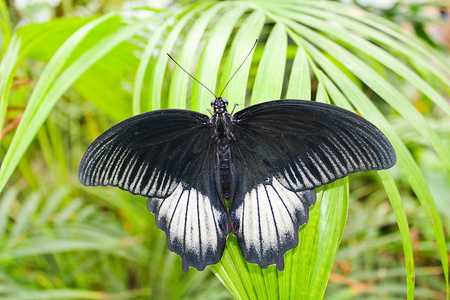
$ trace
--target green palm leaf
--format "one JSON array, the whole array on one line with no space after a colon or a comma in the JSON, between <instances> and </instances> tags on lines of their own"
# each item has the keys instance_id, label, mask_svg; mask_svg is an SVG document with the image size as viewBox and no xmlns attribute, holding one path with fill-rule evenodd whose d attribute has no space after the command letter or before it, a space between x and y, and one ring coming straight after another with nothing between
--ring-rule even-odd
<instances>
[{"instance_id":1,"label":"green palm leaf","mask_svg":"<svg viewBox=\"0 0 450 300\"><path fill-rule=\"evenodd\" d=\"M357 112L375 124L388 136L397 151L399 171L411 187L430 221L438 249L449 295L447 250L440 216L421 170L400 136L375 104L360 88L364 85L380 99L396 114L410 124L413 131L422 137L428 146L436 152L445 168L450 171L450 150L425 118L399 90L390 82L391 78L413 86L450 117L450 106L436 85L450 91L450 76L448 63L432 49L404 32L401 28L369 13L334 2L320 1L249 1L202 2L170 11L154 12L150 18L133 22L99 40L74 57L73 52L91 32L116 14L107 15L87 23L66 40L47 65L27 105L22 121L11 142L0 168L0 192L4 188L39 129L60 97L78 80L83 81L83 73L87 70L94 72L106 54L138 32L147 36L133 83L133 97L127 105L132 113L162 108L188 108L206 113L213 96L190 78L169 60L165 53L170 53L182 66L217 94L223 91L232 108L236 103L240 109L247 105L283 98L312 99L329 102ZM345 226L349 201L349 179L342 179L318 191L318 200L310 212L310 221L300 229L300 242L298 247L286 254L286 268L282 273L272 266L264 270L244 261L234 237L229 238L222 260L210 269L237 299L317 299L324 296L332 266ZM378 172L398 222L406 264L407 298L413 300L415 291L413 250L401 195L390 171ZM21 34L13 35L0 68L0 82L1 90L0 122L5 118L12 76L23 52L32 51L32 46L19 50ZM15 241L26 227L26 217L35 214L39 203L29 200L24 208L24 218L18 219L10 238ZM113 100L97 98L96 104L114 120L122 113L109 108ZM256 39L260 39L257 47L224 91L224 87L247 54ZM4 230L6 213L0 213L0 233ZM7 210L9 203L6 199L0 208ZM173 265L173 256L168 256L167 263Z\"/></svg>"}]
</instances>

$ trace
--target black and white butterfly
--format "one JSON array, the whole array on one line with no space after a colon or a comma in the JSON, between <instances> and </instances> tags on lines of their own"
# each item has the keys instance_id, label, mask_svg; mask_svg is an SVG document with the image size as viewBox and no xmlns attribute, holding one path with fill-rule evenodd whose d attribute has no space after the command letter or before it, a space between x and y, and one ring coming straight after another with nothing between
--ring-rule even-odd
<instances>
[{"instance_id":1,"label":"black and white butterfly","mask_svg":"<svg viewBox=\"0 0 450 300\"><path fill-rule=\"evenodd\" d=\"M394 149L386 137L372 124L356 114L335 106L317 102L300 100L276 100L248 107L232 115L227 112L228 100L219 97L212 101L213 117L192 111L175 109L157 110L137 115L117 124L100 135L89 147L83 157L78 172L79 181L87 186L107 185L116 186L135 194L147 197L148 208L155 216L157 226L166 233L169 249L181 256L183 272L192 267L201 270L220 261L229 232L235 234L245 260L265 268L274 263L281 271L284 267L284 254L298 245L298 229L308 221L309 208L316 202L315 188L329 183L358 171L378 170L392 167L396 161Z\"/></svg>"},{"instance_id":2,"label":"black and white butterfly","mask_svg":"<svg viewBox=\"0 0 450 300\"><path fill-rule=\"evenodd\" d=\"M219 97L186 71L169 55L180 68L209 91L215 98L211 103L213 110L212 117L189 110L170 109L147 112L125 120L105 131L89 147L83 157L78 170L79 181L86 186L110 185L147 197L147 207L155 216L157 226L166 233L169 249L181 256L183 272L192 267L201 270L220 261L229 233L235 234L245 260L265 268L274 263L280 271L284 269L284 254L298 245L298 229L308 221L309 209L316 201L315 188L329 183L358 171L378 170L392 167L396 161L395 151L386 137L372 124L356 114L341 108L323 103L300 100L276 100L248 107L233 115L227 112L228 101L220 96L237 71L230 78ZM257 40L244 60L248 58L257 43Z\"/></svg>"}]
</instances>

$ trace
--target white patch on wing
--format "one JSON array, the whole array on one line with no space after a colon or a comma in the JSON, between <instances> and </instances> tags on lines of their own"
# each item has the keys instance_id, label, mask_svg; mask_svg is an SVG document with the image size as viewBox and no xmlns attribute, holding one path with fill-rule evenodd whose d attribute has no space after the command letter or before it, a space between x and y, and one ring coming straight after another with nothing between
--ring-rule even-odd
<instances>
[{"instance_id":1,"label":"white patch on wing","mask_svg":"<svg viewBox=\"0 0 450 300\"><path fill-rule=\"evenodd\" d=\"M342 141L333 136L329 136L327 137L330 142L335 145L336 149L339 149L341 155L343 156L344 160L344 161L339 163L344 167L343 163L345 163L345 167L347 169L343 172L348 173L358 167L358 163L354 160L353 156L349 151ZM341 161L337 159L336 161Z\"/></svg>"},{"instance_id":2,"label":"white patch on wing","mask_svg":"<svg viewBox=\"0 0 450 300\"><path fill-rule=\"evenodd\" d=\"M301 198L294 192L286 188L273 177L271 184L259 184L245 195L241 205L235 211L236 217L240 222L240 227L235 234L238 238L243 240L247 258L251 255L257 255L257 261L264 262L268 261L266 255L279 255L283 257L285 250L282 254L280 250L286 244L290 244L295 241L298 227L307 220L307 212ZM277 262L280 257L276 258Z\"/></svg>"},{"instance_id":3,"label":"white patch on wing","mask_svg":"<svg viewBox=\"0 0 450 300\"><path fill-rule=\"evenodd\" d=\"M357 161L356 164L356 168L359 169L364 169L366 168L364 156L359 147L343 130L341 133L340 131L340 140L347 146L349 150L353 152L351 155L352 160L354 157ZM355 135L352 135L350 131L349 133L353 136Z\"/></svg>"},{"instance_id":4,"label":"white patch on wing","mask_svg":"<svg viewBox=\"0 0 450 300\"><path fill-rule=\"evenodd\" d=\"M315 159L313 160L316 166L320 173L322 182L326 182L329 179L333 180L335 179L335 175L331 172L327 166L319 156L315 150L312 154L313 155ZM325 172L326 174L323 173Z\"/></svg>"},{"instance_id":5,"label":"white patch on wing","mask_svg":"<svg viewBox=\"0 0 450 300\"><path fill-rule=\"evenodd\" d=\"M149 192L150 195L152 195L156 194L156 189L157 191L158 184L156 184L158 181L161 174L162 170L158 169L160 168L155 168L155 170L153 171L151 179L150 179L148 184L151 184L151 188Z\"/></svg>"},{"instance_id":6,"label":"white patch on wing","mask_svg":"<svg viewBox=\"0 0 450 300\"><path fill-rule=\"evenodd\" d=\"M134 155L133 155L129 161L128 161L126 166L125 168L124 175L119 181L119 185L123 187L126 190L131 190L129 189L130 183L130 177L132 173L132 172L136 165L138 160L138 157Z\"/></svg>"},{"instance_id":7,"label":"white patch on wing","mask_svg":"<svg viewBox=\"0 0 450 300\"><path fill-rule=\"evenodd\" d=\"M166 233L170 250L176 252L184 260L186 256L193 257L197 257L201 262L207 258L205 256L207 251L214 253L216 252L219 244L219 239L224 237L218 224L223 217L223 213L212 205L208 196L204 195L194 188L186 189L183 188L183 183L179 183L173 193L168 197L164 199L158 198L149 198L150 206L156 207L151 211L155 213L157 226Z\"/></svg>"},{"instance_id":8,"label":"white patch on wing","mask_svg":"<svg viewBox=\"0 0 450 300\"><path fill-rule=\"evenodd\" d=\"M122 147L116 147L113 151L111 155L109 157L107 155L103 155L104 158L108 157L107 168L103 171L103 174L109 174L111 171L111 169L114 170L123 162L123 157L125 156L121 151L123 150ZM115 177L111 177L111 179L110 180L105 176L104 175L102 184L107 185L109 180L113 185L117 185L118 181ZM117 163L113 163L116 159L119 154L121 155ZM100 163L97 165L103 165L104 163L104 159L98 162Z\"/></svg>"},{"instance_id":9,"label":"white patch on wing","mask_svg":"<svg viewBox=\"0 0 450 300\"><path fill-rule=\"evenodd\" d=\"M130 185L131 190L133 190L137 191L141 190L142 182L142 178L147 171L149 166L149 165L145 163L140 166L139 169L131 186Z\"/></svg>"},{"instance_id":10,"label":"white patch on wing","mask_svg":"<svg viewBox=\"0 0 450 300\"><path fill-rule=\"evenodd\" d=\"M319 146L319 147L322 152L327 158L331 164L333 168L334 173L336 174L336 176L333 174L333 175L329 177L334 179L334 178L338 177L339 178L343 177L344 175L341 170L344 166L340 163L338 158L337 157L326 144L323 144Z\"/></svg>"},{"instance_id":11,"label":"white patch on wing","mask_svg":"<svg viewBox=\"0 0 450 300\"><path fill-rule=\"evenodd\" d=\"M310 171L309 169L304 163L300 157L299 156L298 161L300 165L301 166L297 165L297 167L302 175L302 181L304 178L305 185L307 188L311 188L314 186L319 186L321 183ZM311 180L307 179L310 178Z\"/></svg>"},{"instance_id":12,"label":"white patch on wing","mask_svg":"<svg viewBox=\"0 0 450 300\"><path fill-rule=\"evenodd\" d=\"M144 188L142 189L143 193L148 195L150 193L150 189L151 187L153 188L155 184L154 185L155 176L159 170L158 168L154 168L152 172L152 174L148 180L148 181Z\"/></svg>"}]
</instances>

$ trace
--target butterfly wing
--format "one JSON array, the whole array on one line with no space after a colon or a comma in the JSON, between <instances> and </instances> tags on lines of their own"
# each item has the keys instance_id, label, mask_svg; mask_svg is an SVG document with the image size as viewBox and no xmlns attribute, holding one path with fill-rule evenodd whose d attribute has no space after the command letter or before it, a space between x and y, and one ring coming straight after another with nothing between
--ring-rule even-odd
<instances>
[{"instance_id":1,"label":"butterfly wing","mask_svg":"<svg viewBox=\"0 0 450 300\"><path fill-rule=\"evenodd\" d=\"M184 272L191 266L201 270L207 265L216 263L220 260L229 230L229 220L225 205L219 196L220 189L213 142L211 138L211 130L208 124L209 118L205 115L185 110L159 110L138 115L128 119L112 127L99 136L89 147L82 159L78 172L79 181L87 186L104 185L117 186L132 193L148 197L148 209L155 214L157 226L166 233L169 249L181 256Z\"/></svg>"},{"instance_id":2,"label":"butterfly wing","mask_svg":"<svg viewBox=\"0 0 450 300\"><path fill-rule=\"evenodd\" d=\"M101 134L89 147L83 157L78 170L78 178L81 183L88 186L106 185L115 186L137 195L165 197L173 192L193 159L201 155L205 145L198 145L200 135L204 135L208 128L206 124L209 118L205 115L185 110L157 110L132 117L121 122Z\"/></svg>"},{"instance_id":3,"label":"butterfly wing","mask_svg":"<svg viewBox=\"0 0 450 300\"><path fill-rule=\"evenodd\" d=\"M231 227L226 209L221 199L220 184L217 162L213 143L205 141L207 146L202 156L192 161L191 166L173 193L168 198L149 197L147 201L148 209L155 214L157 226L166 233L169 249L181 256L183 272L187 272L190 266L194 267L199 270L203 270L206 266L214 264L221 259L229 232ZM192 179L189 183L184 182L188 179Z\"/></svg>"},{"instance_id":4,"label":"butterfly wing","mask_svg":"<svg viewBox=\"0 0 450 300\"><path fill-rule=\"evenodd\" d=\"M230 210L233 232L247 261L255 263L264 268L275 263L279 269L283 269L284 253L298 245L298 228L307 221L309 208L315 201L315 188L329 183L358 171L386 169L394 165L396 160L395 152L387 139L375 126L358 115L335 106L315 102L298 100L279 100L252 106L235 114L233 129L234 139L231 145L233 172L236 184L232 187Z\"/></svg>"},{"instance_id":5,"label":"butterfly wing","mask_svg":"<svg viewBox=\"0 0 450 300\"><path fill-rule=\"evenodd\" d=\"M297 191L283 186L275 176L244 143L232 143L231 149L232 155L232 173L235 177L235 184L232 188L230 208L232 231L236 237L244 257L248 262L254 263L264 268L275 263L279 270L284 270L284 254L298 245L298 229L309 220L309 208L316 202L316 194L315 189Z\"/></svg>"},{"instance_id":6,"label":"butterfly wing","mask_svg":"<svg viewBox=\"0 0 450 300\"><path fill-rule=\"evenodd\" d=\"M349 111L335 106L317 102L298 100L278 100L264 103L247 108L235 114L235 125L233 129L237 141L245 140L241 147L245 146L249 152L258 157L262 164L285 186L294 190L302 190L315 188L329 183L358 171L378 170L392 167L396 161L395 151L389 141L379 129L363 118Z\"/></svg>"}]
</instances>

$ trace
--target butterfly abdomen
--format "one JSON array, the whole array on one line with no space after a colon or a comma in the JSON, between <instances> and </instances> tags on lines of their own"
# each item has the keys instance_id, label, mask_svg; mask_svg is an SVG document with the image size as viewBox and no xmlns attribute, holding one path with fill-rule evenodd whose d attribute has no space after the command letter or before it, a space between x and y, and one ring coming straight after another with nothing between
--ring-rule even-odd
<instances>
[{"instance_id":1,"label":"butterfly abdomen","mask_svg":"<svg viewBox=\"0 0 450 300\"><path fill-rule=\"evenodd\" d=\"M230 192L231 188L231 183L230 160L230 150L229 143L223 140L219 140L223 143L218 145L218 158L220 177L220 183L222 190L224 198L229 199Z\"/></svg>"},{"instance_id":2,"label":"butterfly abdomen","mask_svg":"<svg viewBox=\"0 0 450 300\"><path fill-rule=\"evenodd\" d=\"M230 156L231 158L230 149L230 142L233 138L233 133L232 135L231 128L232 116L225 110L218 112L217 109L211 119L211 123L213 128L213 134L217 149L217 162L219 166L220 185L223 196L225 199L229 199L231 187Z\"/></svg>"}]
</instances>

